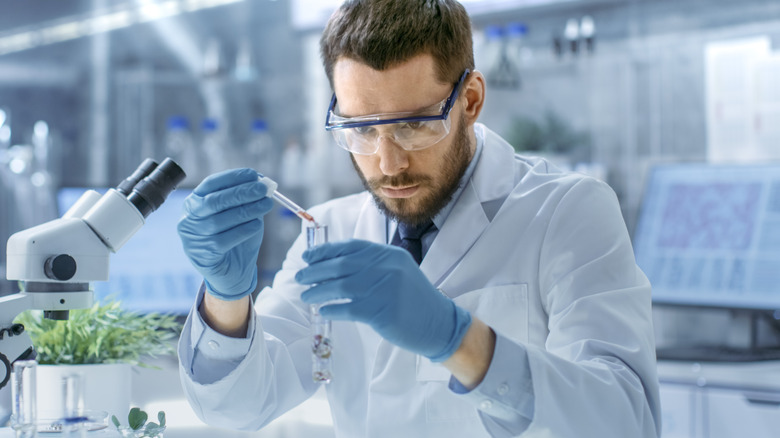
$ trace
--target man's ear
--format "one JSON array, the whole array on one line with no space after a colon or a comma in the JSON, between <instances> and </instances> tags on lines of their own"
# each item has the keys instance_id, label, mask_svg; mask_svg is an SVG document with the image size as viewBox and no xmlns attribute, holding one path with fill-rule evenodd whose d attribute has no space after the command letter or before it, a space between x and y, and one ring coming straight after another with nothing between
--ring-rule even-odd
<instances>
[{"instance_id":1,"label":"man's ear","mask_svg":"<svg viewBox=\"0 0 780 438\"><path fill-rule=\"evenodd\" d=\"M470 125L476 122L481 112L484 103L486 87L485 84L485 79L481 72L475 70L469 74L465 81L461 95L465 98L466 104L464 109L464 113L469 125Z\"/></svg>"}]
</instances>

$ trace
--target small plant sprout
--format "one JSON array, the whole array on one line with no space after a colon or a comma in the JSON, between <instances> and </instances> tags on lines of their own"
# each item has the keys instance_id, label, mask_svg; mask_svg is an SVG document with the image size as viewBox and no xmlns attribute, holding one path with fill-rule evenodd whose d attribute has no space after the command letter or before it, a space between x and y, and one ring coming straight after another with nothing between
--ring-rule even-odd
<instances>
[{"instance_id":1,"label":"small plant sprout","mask_svg":"<svg viewBox=\"0 0 780 438\"><path fill-rule=\"evenodd\" d=\"M166 427L166 420L164 411L159 411L157 415L158 423L152 422L147 422L148 418L148 414L144 411L137 407L133 407L129 412L128 417L128 426L122 426L116 415L112 415L111 420L114 425L123 437L144 438L151 438L162 437L164 431Z\"/></svg>"}]
</instances>

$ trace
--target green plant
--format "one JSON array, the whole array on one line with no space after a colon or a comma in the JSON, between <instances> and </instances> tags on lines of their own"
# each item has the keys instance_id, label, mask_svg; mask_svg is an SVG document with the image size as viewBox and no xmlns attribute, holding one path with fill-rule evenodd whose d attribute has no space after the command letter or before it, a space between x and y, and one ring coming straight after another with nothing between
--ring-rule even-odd
<instances>
[{"instance_id":1,"label":"green plant","mask_svg":"<svg viewBox=\"0 0 780 438\"><path fill-rule=\"evenodd\" d=\"M528 151L563 154L572 153L579 149L589 149L590 145L589 135L585 132L576 131L562 118L554 112L548 111L544 116L542 121L538 122L528 117L516 116L505 134L507 141L520 153Z\"/></svg>"},{"instance_id":2,"label":"green plant","mask_svg":"<svg viewBox=\"0 0 780 438\"><path fill-rule=\"evenodd\" d=\"M117 430L125 436L131 436L136 438L147 437L152 438L161 436L166 426L165 411L159 411L157 415L158 423L151 422L147 423L148 418L148 414L139 408L135 407L130 410L128 417L129 428L122 426L120 422L114 414L111 419ZM131 434L123 433L130 430Z\"/></svg>"},{"instance_id":3,"label":"green plant","mask_svg":"<svg viewBox=\"0 0 780 438\"><path fill-rule=\"evenodd\" d=\"M142 314L121 309L119 301L109 300L103 304L97 303L88 309L71 310L69 320L61 321L43 318L41 311L29 311L22 313L15 321L22 324L30 335L37 354L37 359L40 364L79 364L128 363L133 365L148 366L141 361L141 357L173 353L175 349L172 340L178 337L182 325L171 315L163 315L154 313Z\"/></svg>"}]
</instances>

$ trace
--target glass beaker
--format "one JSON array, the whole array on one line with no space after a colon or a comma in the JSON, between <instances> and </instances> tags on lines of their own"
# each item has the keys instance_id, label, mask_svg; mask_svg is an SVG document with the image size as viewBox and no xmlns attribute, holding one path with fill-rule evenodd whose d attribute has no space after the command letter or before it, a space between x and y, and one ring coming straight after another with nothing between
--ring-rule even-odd
<instances>
[{"instance_id":1,"label":"glass beaker","mask_svg":"<svg viewBox=\"0 0 780 438\"><path fill-rule=\"evenodd\" d=\"M332 328L332 324L330 320L323 318L319 311L320 305L316 304L311 304L310 309L312 340L312 377L315 382L329 383L333 378L331 365L332 353L333 348L331 334ZM328 227L314 222L308 224L306 229L307 237L307 247L310 248L328 241Z\"/></svg>"},{"instance_id":2,"label":"glass beaker","mask_svg":"<svg viewBox=\"0 0 780 438\"><path fill-rule=\"evenodd\" d=\"M16 438L37 437L36 377L37 362L34 360L24 360L15 362L12 367L12 409L11 426L16 432Z\"/></svg>"}]
</instances>

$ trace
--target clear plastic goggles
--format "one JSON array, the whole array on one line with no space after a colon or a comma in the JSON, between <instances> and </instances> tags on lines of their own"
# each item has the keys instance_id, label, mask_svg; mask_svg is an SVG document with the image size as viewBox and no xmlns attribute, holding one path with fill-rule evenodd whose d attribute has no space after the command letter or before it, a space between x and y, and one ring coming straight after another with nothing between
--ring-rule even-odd
<instances>
[{"instance_id":1,"label":"clear plastic goggles","mask_svg":"<svg viewBox=\"0 0 780 438\"><path fill-rule=\"evenodd\" d=\"M387 137L404 149L410 151L425 149L439 142L449 134L451 124L449 114L457 98L462 84L469 72L468 68L455 85L449 97L429 108L419 112L406 112L377 114L352 117L342 117L335 113L337 102L334 92L328 111L326 119L326 130L330 131L339 146L350 152L363 155L375 154L379 146L379 140L383 137Z\"/></svg>"}]
</instances>

